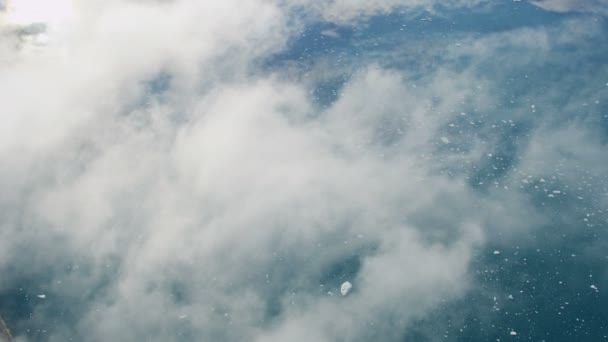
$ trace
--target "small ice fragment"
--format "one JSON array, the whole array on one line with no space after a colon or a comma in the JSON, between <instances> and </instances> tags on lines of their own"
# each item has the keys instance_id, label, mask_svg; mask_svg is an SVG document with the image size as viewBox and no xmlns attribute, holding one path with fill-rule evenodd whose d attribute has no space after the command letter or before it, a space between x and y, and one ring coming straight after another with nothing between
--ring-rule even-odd
<instances>
[{"instance_id":1,"label":"small ice fragment","mask_svg":"<svg viewBox=\"0 0 608 342\"><path fill-rule=\"evenodd\" d=\"M515 297L511 294L509 294L508 299L513 300L514 298Z\"/></svg>"},{"instance_id":2,"label":"small ice fragment","mask_svg":"<svg viewBox=\"0 0 608 342\"><path fill-rule=\"evenodd\" d=\"M599 291L596 285L592 285L589 287L597 292L599 292Z\"/></svg>"},{"instance_id":3,"label":"small ice fragment","mask_svg":"<svg viewBox=\"0 0 608 342\"><path fill-rule=\"evenodd\" d=\"M450 142L448 138L446 137L441 137L440 139L444 144L448 144Z\"/></svg>"},{"instance_id":4,"label":"small ice fragment","mask_svg":"<svg viewBox=\"0 0 608 342\"><path fill-rule=\"evenodd\" d=\"M346 296L351 290L352 289L352 285L348 280L341 285L340 292L343 295L341 296Z\"/></svg>"},{"instance_id":5,"label":"small ice fragment","mask_svg":"<svg viewBox=\"0 0 608 342\"><path fill-rule=\"evenodd\" d=\"M517 334L517 332L513 330L511 330L510 333L511 336L516 336Z\"/></svg>"},{"instance_id":6,"label":"small ice fragment","mask_svg":"<svg viewBox=\"0 0 608 342\"><path fill-rule=\"evenodd\" d=\"M553 190L553 193L556 194L561 194L561 191L559 190Z\"/></svg>"},{"instance_id":7,"label":"small ice fragment","mask_svg":"<svg viewBox=\"0 0 608 342\"><path fill-rule=\"evenodd\" d=\"M41 299L45 299L46 297L46 295L44 294L40 294L36 296Z\"/></svg>"},{"instance_id":8,"label":"small ice fragment","mask_svg":"<svg viewBox=\"0 0 608 342\"><path fill-rule=\"evenodd\" d=\"M188 316L184 314L182 315L181 316L180 314L179 319L186 319Z\"/></svg>"},{"instance_id":9,"label":"small ice fragment","mask_svg":"<svg viewBox=\"0 0 608 342\"><path fill-rule=\"evenodd\" d=\"M496 250L492 253L495 255L499 255L501 252L497 250Z\"/></svg>"}]
</instances>

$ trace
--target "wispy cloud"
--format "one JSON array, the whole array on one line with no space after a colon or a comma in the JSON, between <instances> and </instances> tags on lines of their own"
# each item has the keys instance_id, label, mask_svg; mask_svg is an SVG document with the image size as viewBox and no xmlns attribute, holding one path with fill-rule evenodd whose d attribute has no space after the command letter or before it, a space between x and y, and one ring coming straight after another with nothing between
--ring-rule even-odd
<instances>
[{"instance_id":1,"label":"wispy cloud","mask_svg":"<svg viewBox=\"0 0 608 342\"><path fill-rule=\"evenodd\" d=\"M608 5L605 1L599 0L539 0L536 1L529 2L539 7L549 11L562 12L586 12L599 14L604 15L608 14Z\"/></svg>"}]
</instances>

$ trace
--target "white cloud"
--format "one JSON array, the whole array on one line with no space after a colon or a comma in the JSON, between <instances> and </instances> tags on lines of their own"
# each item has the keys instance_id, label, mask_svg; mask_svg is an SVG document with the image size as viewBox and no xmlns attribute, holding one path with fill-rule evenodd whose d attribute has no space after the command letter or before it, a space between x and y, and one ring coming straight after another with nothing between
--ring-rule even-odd
<instances>
[{"instance_id":1,"label":"white cloud","mask_svg":"<svg viewBox=\"0 0 608 342\"><path fill-rule=\"evenodd\" d=\"M608 5L603 0L539 0L535 1L530 1L530 3L543 9L556 12L586 12L604 15L608 14Z\"/></svg>"},{"instance_id":2,"label":"white cloud","mask_svg":"<svg viewBox=\"0 0 608 342\"><path fill-rule=\"evenodd\" d=\"M430 174L425 162L408 153L392 156L396 147L377 143L372 135L387 112L380 112L381 101L360 108L360 92L384 94L407 91L396 76L374 69L362 75L329 114L329 122L292 121L294 117L303 118L310 109L301 87L267 79L243 85L227 84L200 98L186 124L161 123L137 129L138 122L115 120L86 133L97 152L91 161L85 163L86 172L77 172L44 189L34 197L31 215L45 223L40 229L68 233L71 249L96 258L94 278L102 276L106 257L116 254L120 264L117 278L94 311L87 313L80 328L97 339L136 338L158 334L153 338L165 339L176 332L175 318L187 313L195 332L212 339L215 333L230 339L281 339L283 335L298 340L298 330L317 326L321 340L334 340L339 332L323 326L345 304L348 312L335 324L354 334L366 324L364 312L379 316L396 315L395 299L403 302L409 309L398 309L404 320L422 314L442 297L458 294L467 286L464 277L473 246L481 240L473 217L462 217L445 229L460 231L446 247L418 236L426 228L408 223L408 215L431 210L442 211L433 204L445 198L459 199L468 196L464 185ZM342 262L355 252L371 248L355 278L357 291L346 304L317 292L323 274L333 264ZM266 317L272 297L281 308L279 317ZM74 290L64 281L53 290L67 296ZM175 285L188 297L185 303L172 298ZM64 174L74 161L58 165L54 173ZM409 97L395 103L395 108L411 105ZM324 284L338 293L340 283ZM377 321L378 331L391 331ZM361 116L365 121L352 120L351 113ZM275 327L266 332L258 330L269 324ZM161 326L168 331L150 330L150 326ZM422 142L403 149L422 148ZM360 233L367 237L361 241L355 237ZM69 145L82 144L79 137ZM263 321L277 319L278 325Z\"/></svg>"},{"instance_id":3,"label":"white cloud","mask_svg":"<svg viewBox=\"0 0 608 342\"><path fill-rule=\"evenodd\" d=\"M352 310L338 325L360 324L363 311L392 315L396 308L387 305L391 298L413 303L410 315L418 315L437 301L437 293L456 294L461 291L471 249L480 237L458 221L453 228L464 232L451 246L440 247L416 237L420 228L407 223L408 213L427 208L445 192L467 194L464 186L429 174L425 162L407 154L389 156L396 147L379 143L379 123L397 111L416 105L412 95L398 101L364 103L362 94L407 94L408 90L396 75L372 68L345 90L345 95L320 122L306 119L313 109L302 86L272 79L248 79L239 68L259 55L262 41L277 34L268 21L282 22L278 11L268 7L266 18L255 10L255 16L208 22L204 31L187 19L196 9L181 3L160 10L150 5L130 5L114 12L112 3L68 40L40 54L25 54L5 72L14 77L2 79L13 112L5 117L14 121L5 132L2 154L7 157L21 151L1 177L9 196L3 207L17 209L25 214L28 233L21 233L16 221L6 221L5 244L19 245L19 241L32 240L39 244L59 238L62 248L43 252L35 258L81 259L88 275L53 267L55 280L48 294L70 298L112 275L105 293L82 305L79 322L68 322L79 335L95 339L170 339L180 323L175 319L187 313L191 330L207 338L264 339L287 335L300 339L290 327L323 323L318 319L331 316L343 305L315 292L326 269L362 249L370 250L357 277L357 295L350 296ZM167 102L156 103L154 97L140 109L128 110L144 96L140 83L153 77L165 67L173 77ZM413 147L423 145L431 128L410 131ZM408 267L388 274L383 268L400 266L402 260L412 260ZM336 332L319 326L322 339L333 340ZM400 116L424 115L425 109L418 105ZM18 252L7 246L5 262L15 262ZM227 51L243 51L244 55L218 61ZM269 304L280 308L277 317L268 316ZM70 60L60 57L63 50L73 51ZM208 33L215 29L227 30L217 37ZM240 37L246 26L251 42ZM27 194L10 182L31 188ZM64 332L58 327L53 338L61 339ZM128 21L137 12L137 27ZM234 7L221 5L214 14ZM368 238L358 242L355 237L362 233ZM237 71L236 76L225 75L224 70ZM427 258L428 265L412 261ZM33 93L40 98L30 102Z\"/></svg>"}]
</instances>

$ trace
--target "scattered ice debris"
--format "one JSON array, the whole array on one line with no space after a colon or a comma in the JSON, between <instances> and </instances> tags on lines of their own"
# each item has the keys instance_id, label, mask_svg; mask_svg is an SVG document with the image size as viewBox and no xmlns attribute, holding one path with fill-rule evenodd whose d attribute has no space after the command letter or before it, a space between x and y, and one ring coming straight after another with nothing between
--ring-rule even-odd
<instances>
[{"instance_id":1,"label":"scattered ice debris","mask_svg":"<svg viewBox=\"0 0 608 342\"><path fill-rule=\"evenodd\" d=\"M497 250L496 249L493 253L494 255L498 255L502 253L501 252Z\"/></svg>"},{"instance_id":2,"label":"scattered ice debris","mask_svg":"<svg viewBox=\"0 0 608 342\"><path fill-rule=\"evenodd\" d=\"M590 288L596 291L597 292L599 292L599 290L597 286L595 285L590 285Z\"/></svg>"},{"instance_id":3,"label":"scattered ice debris","mask_svg":"<svg viewBox=\"0 0 608 342\"><path fill-rule=\"evenodd\" d=\"M447 137L441 137L440 140L445 144L449 144L450 141L449 140Z\"/></svg>"},{"instance_id":4,"label":"scattered ice debris","mask_svg":"<svg viewBox=\"0 0 608 342\"><path fill-rule=\"evenodd\" d=\"M511 336L517 336L517 332L513 330L511 330L510 333Z\"/></svg>"},{"instance_id":5,"label":"scattered ice debris","mask_svg":"<svg viewBox=\"0 0 608 342\"><path fill-rule=\"evenodd\" d=\"M343 295L341 296L346 296L351 290L352 289L352 285L348 280L341 285L340 292Z\"/></svg>"},{"instance_id":6,"label":"scattered ice debris","mask_svg":"<svg viewBox=\"0 0 608 342\"><path fill-rule=\"evenodd\" d=\"M36 296L41 299L45 299L46 298L46 294L40 294Z\"/></svg>"}]
</instances>

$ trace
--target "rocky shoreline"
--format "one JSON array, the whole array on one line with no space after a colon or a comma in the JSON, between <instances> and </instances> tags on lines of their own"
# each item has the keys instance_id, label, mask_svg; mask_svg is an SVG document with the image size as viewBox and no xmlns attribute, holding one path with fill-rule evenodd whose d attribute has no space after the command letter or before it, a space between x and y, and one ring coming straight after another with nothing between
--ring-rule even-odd
<instances>
[{"instance_id":1,"label":"rocky shoreline","mask_svg":"<svg viewBox=\"0 0 608 342\"><path fill-rule=\"evenodd\" d=\"M7 326L3 319L0 316L0 342L10 342L12 341L12 337L10 331Z\"/></svg>"}]
</instances>

